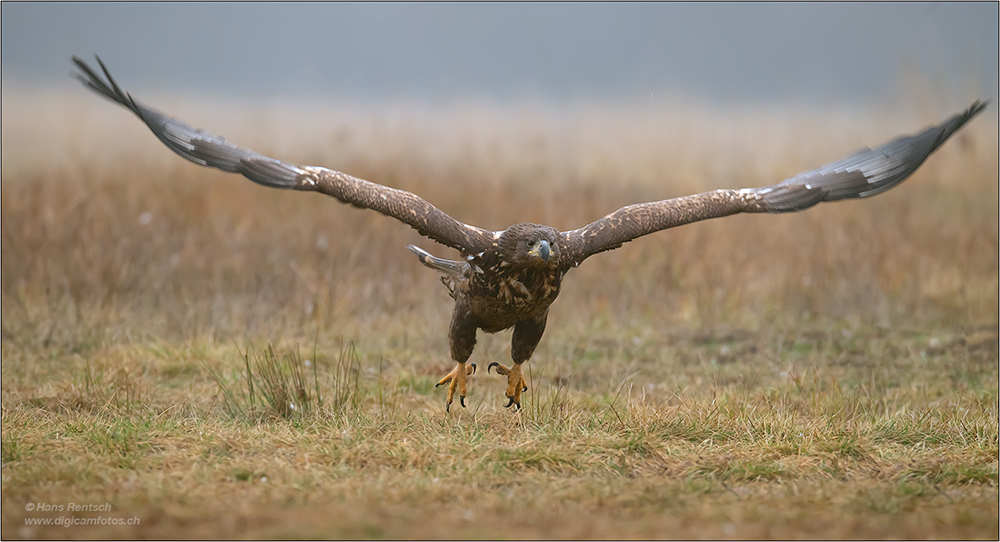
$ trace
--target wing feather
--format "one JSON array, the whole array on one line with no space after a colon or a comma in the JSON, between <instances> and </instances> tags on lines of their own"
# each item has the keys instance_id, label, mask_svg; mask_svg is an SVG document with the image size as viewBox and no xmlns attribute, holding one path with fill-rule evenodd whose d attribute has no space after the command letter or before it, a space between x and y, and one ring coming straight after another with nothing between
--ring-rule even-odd
<instances>
[{"instance_id":1,"label":"wing feather","mask_svg":"<svg viewBox=\"0 0 1000 542\"><path fill-rule=\"evenodd\" d=\"M591 255L620 247L624 243L647 234L693 222L745 212L781 213L804 210L820 202L872 196L896 186L913 173L927 157L968 121L983 110L990 102L977 100L966 110L939 124L914 135L901 137L873 149L861 149L845 158L811 171L801 173L772 186L737 190L721 190L656 202L626 206L582 228L562 232L564 265L575 266Z\"/></svg>"},{"instance_id":2,"label":"wing feather","mask_svg":"<svg viewBox=\"0 0 1000 542\"><path fill-rule=\"evenodd\" d=\"M72 75L93 91L129 109L146 124L157 138L177 154L195 163L233 173L238 173L259 184L274 188L316 191L332 196L342 202L361 208L371 209L400 220L430 239L457 249L466 255L484 250L495 241L494 232L460 222L414 194L356 178L346 174L325 168L290 164L238 146L219 137L166 116L141 104L119 88L100 58L95 57L103 72L106 81L84 61L74 56L71 60L81 72Z\"/></svg>"}]
</instances>

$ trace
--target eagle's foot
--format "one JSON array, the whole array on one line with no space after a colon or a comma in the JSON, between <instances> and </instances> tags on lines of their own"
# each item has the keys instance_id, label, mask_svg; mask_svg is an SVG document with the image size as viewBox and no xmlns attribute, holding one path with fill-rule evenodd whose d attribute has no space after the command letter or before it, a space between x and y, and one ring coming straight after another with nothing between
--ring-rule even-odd
<instances>
[{"instance_id":1,"label":"eagle's foot","mask_svg":"<svg viewBox=\"0 0 1000 542\"><path fill-rule=\"evenodd\" d=\"M508 399L508 403L505 407L515 406L515 411L520 410L521 406L520 401L522 392L527 391L527 387L521 369L521 364L516 363L510 368L496 362L492 362L488 367L488 373L492 367L496 367L498 374L506 375L508 379L508 386L505 394Z\"/></svg>"},{"instance_id":2,"label":"eagle's foot","mask_svg":"<svg viewBox=\"0 0 1000 542\"><path fill-rule=\"evenodd\" d=\"M476 364L472 363L467 366L465 362L456 363L456 367L438 382L435 387L450 383L448 390L446 401L446 412L450 412L450 406L453 402L453 399L456 389L459 391L460 403L464 409L465 404L467 376L475 373L476 368Z\"/></svg>"}]
</instances>

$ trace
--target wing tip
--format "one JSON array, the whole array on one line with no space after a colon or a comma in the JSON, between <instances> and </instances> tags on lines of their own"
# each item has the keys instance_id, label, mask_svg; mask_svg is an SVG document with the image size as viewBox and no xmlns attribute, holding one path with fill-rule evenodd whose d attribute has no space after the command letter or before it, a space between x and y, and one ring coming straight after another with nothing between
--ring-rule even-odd
<instances>
[{"instance_id":1,"label":"wing tip","mask_svg":"<svg viewBox=\"0 0 1000 542\"><path fill-rule=\"evenodd\" d=\"M973 103L968 109L966 113L970 118L974 116L987 108L993 102L992 98L988 98L984 99L976 99Z\"/></svg>"},{"instance_id":2,"label":"wing tip","mask_svg":"<svg viewBox=\"0 0 1000 542\"><path fill-rule=\"evenodd\" d=\"M120 88L99 56L95 52L94 57L104 75L103 79L84 59L72 54L70 61L80 72L70 72L70 76L76 79L86 87L110 100L122 105L144 120L143 109L129 94Z\"/></svg>"},{"instance_id":3,"label":"wing tip","mask_svg":"<svg viewBox=\"0 0 1000 542\"><path fill-rule=\"evenodd\" d=\"M986 99L977 99L963 112L956 115L957 124L955 127L955 131L983 111L993 102L991 98Z\"/></svg>"}]
</instances>

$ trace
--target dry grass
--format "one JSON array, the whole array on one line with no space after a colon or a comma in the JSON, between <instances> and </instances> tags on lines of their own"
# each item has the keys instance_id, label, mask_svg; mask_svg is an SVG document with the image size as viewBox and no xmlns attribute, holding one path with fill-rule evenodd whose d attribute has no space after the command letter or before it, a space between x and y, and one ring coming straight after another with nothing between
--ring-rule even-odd
<instances>
[{"instance_id":1,"label":"dry grass","mask_svg":"<svg viewBox=\"0 0 1000 542\"><path fill-rule=\"evenodd\" d=\"M998 375L998 242L997 123L992 109L957 136L902 187L871 200L832 204L788 216L739 216L659 233L593 259L571 274L551 313L548 331L530 365L530 390L520 415L502 410L502 379L479 374L472 379L468 408L446 416L435 380L449 368L446 337L450 306L445 289L403 247L434 245L394 221L316 196L263 189L237 177L195 167L171 155L133 119L84 95L42 102L5 92L3 108L2 263L3 537L658 538L662 537L783 538L993 538L997 537ZM328 107L315 114L251 103L255 118L237 116L234 106L187 108L149 97L182 118L293 161L328 165L420 194L459 218L493 230L526 219L571 229L625 204L715 188L766 184L940 119L951 111L883 115L849 112L715 110L702 106L490 109L470 103L438 111L398 105L387 109ZM140 517L139 526L26 527L25 519L66 515L25 510L26 503L111 503L110 517ZM482 337L473 361L505 360L510 333Z\"/></svg>"}]
</instances>

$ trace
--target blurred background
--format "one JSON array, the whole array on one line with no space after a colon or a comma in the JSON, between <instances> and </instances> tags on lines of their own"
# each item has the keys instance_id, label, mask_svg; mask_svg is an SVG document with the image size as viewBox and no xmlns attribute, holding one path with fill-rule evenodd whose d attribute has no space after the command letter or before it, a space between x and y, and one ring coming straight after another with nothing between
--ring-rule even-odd
<instances>
[{"instance_id":1,"label":"blurred background","mask_svg":"<svg viewBox=\"0 0 1000 542\"><path fill-rule=\"evenodd\" d=\"M531 99L547 102L604 99L657 102L681 95L714 102L805 102L809 104L845 104L902 98L913 72L922 74L960 107L974 97L996 96L998 76L998 5L994 3L646 3L435 3L3 3L2 8L2 84L65 88L76 84L67 77L69 55L88 57L97 52L133 90L203 91L250 96L316 96L371 100L395 98L433 102L469 98L503 101Z\"/></svg>"},{"instance_id":2,"label":"blurred background","mask_svg":"<svg viewBox=\"0 0 1000 542\"><path fill-rule=\"evenodd\" d=\"M997 97L998 4L994 3L542 3L2 3L3 312L7 334L39 341L131 340L142 336L277 337L335 329L379 355L368 330L440 341L416 351L442 353L450 306L433 273L421 268L403 247L413 242L446 257L454 255L389 219L333 205L328 199L265 189L233 175L194 166L170 152L129 112L96 96L70 77L70 57L100 55L123 89L147 105L244 146L293 163L321 165L419 194L459 220L496 230L524 220L574 229L627 204L725 188L767 185L948 118L976 100ZM865 203L843 203L782 217L732 217L656 235L589 261L565 287L553 319L576 341L642 314L650 328L730 326L755 329L784 319L798 325L804 313L882 324L972 326L997 322L997 127L995 104L943 147L904 187Z\"/></svg>"}]
</instances>

